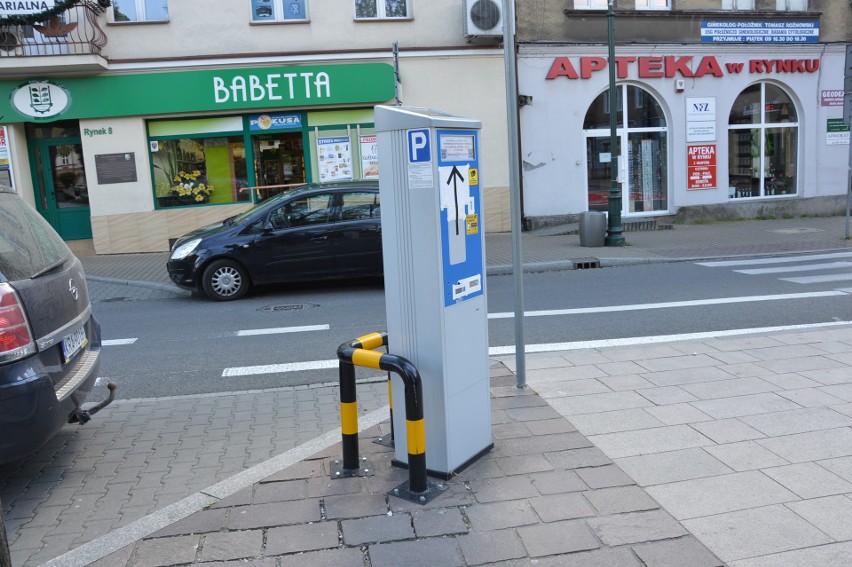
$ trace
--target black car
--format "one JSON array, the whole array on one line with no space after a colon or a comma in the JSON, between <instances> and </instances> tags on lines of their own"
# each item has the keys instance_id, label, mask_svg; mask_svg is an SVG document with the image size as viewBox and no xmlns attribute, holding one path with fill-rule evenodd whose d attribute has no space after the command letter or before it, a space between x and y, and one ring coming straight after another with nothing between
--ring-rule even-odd
<instances>
[{"instance_id":1,"label":"black car","mask_svg":"<svg viewBox=\"0 0 852 567\"><path fill-rule=\"evenodd\" d=\"M383 275L379 191L377 182L351 182L347 183L304 185L277 195L242 213L217 224L196 230L177 239L172 247L167 267L171 281L183 288L203 292L212 299L222 301L240 299L253 284L261 284L334 278L370 277Z\"/></svg>"},{"instance_id":2,"label":"black car","mask_svg":"<svg viewBox=\"0 0 852 567\"><path fill-rule=\"evenodd\" d=\"M36 450L70 421L83 423L88 420L88 413L81 407L96 379L101 355L101 330L92 312L82 265L50 225L10 188L0 185L0 463L17 460Z\"/></svg>"}]
</instances>

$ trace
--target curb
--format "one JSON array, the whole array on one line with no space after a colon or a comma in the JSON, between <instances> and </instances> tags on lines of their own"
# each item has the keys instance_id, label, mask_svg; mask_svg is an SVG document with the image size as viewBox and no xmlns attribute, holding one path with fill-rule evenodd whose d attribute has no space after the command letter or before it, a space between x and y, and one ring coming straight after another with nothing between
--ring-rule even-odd
<instances>
[{"instance_id":1,"label":"curb","mask_svg":"<svg viewBox=\"0 0 852 567\"><path fill-rule=\"evenodd\" d=\"M192 296L192 292L188 290L184 290L173 285L155 282L140 280L129 280L102 276L90 275L86 274L86 279L95 282L106 283L118 285L125 285L145 288L168 292L178 295L188 297Z\"/></svg>"}]
</instances>

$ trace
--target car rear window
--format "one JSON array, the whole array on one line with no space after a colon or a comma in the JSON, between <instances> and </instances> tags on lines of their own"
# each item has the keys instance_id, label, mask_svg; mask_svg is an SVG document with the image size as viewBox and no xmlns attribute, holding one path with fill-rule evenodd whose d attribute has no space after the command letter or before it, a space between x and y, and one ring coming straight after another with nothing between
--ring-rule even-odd
<instances>
[{"instance_id":1,"label":"car rear window","mask_svg":"<svg viewBox=\"0 0 852 567\"><path fill-rule=\"evenodd\" d=\"M72 254L70 250L47 222L33 209L15 194L0 192L0 280L14 280L27 279L40 272L72 258Z\"/></svg>"}]
</instances>

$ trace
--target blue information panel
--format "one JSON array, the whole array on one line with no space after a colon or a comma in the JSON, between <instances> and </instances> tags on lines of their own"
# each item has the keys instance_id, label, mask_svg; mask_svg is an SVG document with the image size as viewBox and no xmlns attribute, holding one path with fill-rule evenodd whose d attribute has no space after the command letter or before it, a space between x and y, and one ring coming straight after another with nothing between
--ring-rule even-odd
<instances>
[{"instance_id":1,"label":"blue information panel","mask_svg":"<svg viewBox=\"0 0 852 567\"><path fill-rule=\"evenodd\" d=\"M438 183L440 190L440 217L444 288L444 306L448 307L484 294L484 267L481 218L482 212L481 192L479 183L478 142L478 130L447 130L437 129L436 134L436 146L434 150L438 164Z\"/></svg>"},{"instance_id":2,"label":"blue information panel","mask_svg":"<svg viewBox=\"0 0 852 567\"><path fill-rule=\"evenodd\" d=\"M819 41L819 21L802 22L750 21L701 21L701 42L706 43L815 43Z\"/></svg>"}]
</instances>

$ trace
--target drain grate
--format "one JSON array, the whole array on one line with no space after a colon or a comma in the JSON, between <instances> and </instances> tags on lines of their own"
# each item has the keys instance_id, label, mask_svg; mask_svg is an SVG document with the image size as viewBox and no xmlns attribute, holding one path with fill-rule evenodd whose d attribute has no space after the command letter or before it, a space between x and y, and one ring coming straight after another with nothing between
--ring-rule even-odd
<instances>
[{"instance_id":1,"label":"drain grate","mask_svg":"<svg viewBox=\"0 0 852 567\"><path fill-rule=\"evenodd\" d=\"M583 269L587 269L600 268L600 261L596 258L586 258L582 259L578 259L572 260L573 268L577 270Z\"/></svg>"},{"instance_id":2,"label":"drain grate","mask_svg":"<svg viewBox=\"0 0 852 567\"><path fill-rule=\"evenodd\" d=\"M319 304L287 304L283 305L278 305L268 306L258 309L258 311L265 312L271 312L294 311L313 309L314 308L319 307Z\"/></svg>"}]
</instances>

